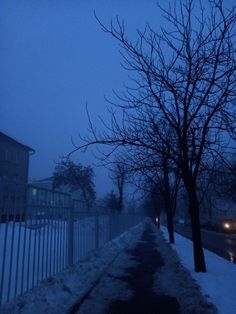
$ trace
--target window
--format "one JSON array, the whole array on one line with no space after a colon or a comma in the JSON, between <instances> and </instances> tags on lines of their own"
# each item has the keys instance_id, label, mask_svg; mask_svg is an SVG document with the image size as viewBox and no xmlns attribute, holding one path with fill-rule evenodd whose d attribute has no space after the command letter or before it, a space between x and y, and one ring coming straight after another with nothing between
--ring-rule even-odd
<instances>
[{"instance_id":1,"label":"window","mask_svg":"<svg viewBox=\"0 0 236 314\"><path fill-rule=\"evenodd\" d=\"M9 151L8 149L5 149L5 153L4 151L5 155L4 157L5 161L9 161L9 156L10 158L9 154L10 156Z\"/></svg>"}]
</instances>

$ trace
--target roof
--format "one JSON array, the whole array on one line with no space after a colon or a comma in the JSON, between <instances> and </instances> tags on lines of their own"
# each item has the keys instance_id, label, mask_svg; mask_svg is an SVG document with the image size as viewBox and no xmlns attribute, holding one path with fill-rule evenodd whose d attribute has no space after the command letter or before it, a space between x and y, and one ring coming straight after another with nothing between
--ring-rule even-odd
<instances>
[{"instance_id":1,"label":"roof","mask_svg":"<svg viewBox=\"0 0 236 314\"><path fill-rule=\"evenodd\" d=\"M7 141L17 145L21 147L21 148L34 153L35 151L35 150L26 145L23 144L19 142L11 137L7 135L2 132L0 132L0 138L1 138Z\"/></svg>"},{"instance_id":2,"label":"roof","mask_svg":"<svg viewBox=\"0 0 236 314\"><path fill-rule=\"evenodd\" d=\"M52 182L53 180L53 176L52 176L38 180L33 181L35 182Z\"/></svg>"}]
</instances>

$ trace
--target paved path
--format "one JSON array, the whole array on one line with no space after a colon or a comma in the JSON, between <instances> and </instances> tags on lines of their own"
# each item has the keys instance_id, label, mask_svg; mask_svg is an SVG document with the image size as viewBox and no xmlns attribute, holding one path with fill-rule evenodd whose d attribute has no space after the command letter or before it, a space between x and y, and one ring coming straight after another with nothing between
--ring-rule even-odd
<instances>
[{"instance_id":1,"label":"paved path","mask_svg":"<svg viewBox=\"0 0 236 314\"><path fill-rule=\"evenodd\" d=\"M180 306L176 298L161 294L155 293L153 289L154 280L154 276L164 265L163 259L157 249L155 234L150 227L147 223L139 241L135 242L126 250L118 256L103 276L99 278L93 288L87 294L69 313L90 314L158 314L180 314Z\"/></svg>"},{"instance_id":2,"label":"paved path","mask_svg":"<svg viewBox=\"0 0 236 314\"><path fill-rule=\"evenodd\" d=\"M164 265L161 256L156 248L155 242L155 238L151 230L147 226L142 236L141 240L135 248L129 252L137 263L136 266L126 269L128 275L119 278L120 280L125 281L134 292L132 299L125 301L118 300L113 302L108 310L107 314L168 314L180 313L180 308L176 298L165 295L158 295L152 291L154 273L159 270L157 269Z\"/></svg>"}]
</instances>

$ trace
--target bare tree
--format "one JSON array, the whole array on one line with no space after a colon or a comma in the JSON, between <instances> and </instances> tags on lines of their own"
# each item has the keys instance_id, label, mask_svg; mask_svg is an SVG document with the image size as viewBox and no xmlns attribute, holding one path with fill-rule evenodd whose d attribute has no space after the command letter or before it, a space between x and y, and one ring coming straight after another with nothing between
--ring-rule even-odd
<instances>
[{"instance_id":1,"label":"bare tree","mask_svg":"<svg viewBox=\"0 0 236 314\"><path fill-rule=\"evenodd\" d=\"M175 173L172 173L172 177L170 180L171 172L169 166L169 162L168 155L163 153L162 157L163 173L163 192L165 203L166 212L167 218L167 224L169 235L169 237L170 243L174 243L174 216L176 209L176 205L178 192L180 181L180 177L179 172Z\"/></svg>"},{"instance_id":2,"label":"bare tree","mask_svg":"<svg viewBox=\"0 0 236 314\"><path fill-rule=\"evenodd\" d=\"M132 79L133 85L127 88L123 95L117 95L120 102L115 105L123 111L122 122L111 110L111 124L104 133L98 133L90 123L91 136L85 139L85 144L76 146L75 150L87 147L94 144L101 144L112 145L112 150L106 155L108 156L121 146L126 146L130 149L140 147L144 148L151 154L165 154L168 150L168 157L180 170L182 179L188 195L190 218L191 216L195 271L205 272L206 268L201 239L199 212L199 198L197 192L198 177L204 160L211 153L217 152L218 146L226 144L224 134L230 130L230 135L235 136L236 67L235 48L235 35L234 31L236 19L235 7L230 10L225 9L221 0L212 0L207 2L207 8L203 7L202 2L197 0L177 1L167 9L161 8L169 28L162 28L157 32L148 24L143 32L138 30L138 39L133 42L126 37L124 24L117 19L117 24L111 23L108 27L99 22L103 29L117 40L121 45L124 67L136 75ZM194 4L199 7L197 13L194 9Z\"/></svg>"},{"instance_id":3,"label":"bare tree","mask_svg":"<svg viewBox=\"0 0 236 314\"><path fill-rule=\"evenodd\" d=\"M157 223L159 229L160 229L161 223L161 214L163 210L164 206L164 200L159 183L155 182L151 179L148 177L146 177L142 188L145 194L144 201L143 206L144 204L146 214L151 218L155 225Z\"/></svg>"},{"instance_id":4,"label":"bare tree","mask_svg":"<svg viewBox=\"0 0 236 314\"><path fill-rule=\"evenodd\" d=\"M169 237L170 243L174 243L174 216L175 212L179 186L181 177L179 170L168 157L168 150L162 146L162 154L151 153L150 151L142 147L137 147L134 151L134 149L123 154L123 162L126 166L126 170L129 174L130 179L129 182L148 195L147 198L151 206L156 208L156 215L155 217L160 216L160 209L164 210L166 214ZM155 210L152 208L151 212L154 214Z\"/></svg>"},{"instance_id":5,"label":"bare tree","mask_svg":"<svg viewBox=\"0 0 236 314\"><path fill-rule=\"evenodd\" d=\"M218 163L214 170L214 182L212 179L212 184L214 184L214 188L216 193L219 197L223 197L236 203L236 163L235 156L233 159L229 160L225 160Z\"/></svg>"},{"instance_id":6,"label":"bare tree","mask_svg":"<svg viewBox=\"0 0 236 314\"><path fill-rule=\"evenodd\" d=\"M113 166L111 170L111 174L110 176L118 191L118 210L120 213L123 209L124 205L124 188L126 180L128 175L126 167L124 162L118 161L117 161L113 163Z\"/></svg>"}]
</instances>

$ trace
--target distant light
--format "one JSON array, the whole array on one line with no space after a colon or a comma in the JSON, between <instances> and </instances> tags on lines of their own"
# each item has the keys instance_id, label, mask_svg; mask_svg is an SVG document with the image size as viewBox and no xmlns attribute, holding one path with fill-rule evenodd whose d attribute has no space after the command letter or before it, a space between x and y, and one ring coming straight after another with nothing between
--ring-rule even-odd
<instances>
[{"instance_id":1,"label":"distant light","mask_svg":"<svg viewBox=\"0 0 236 314\"><path fill-rule=\"evenodd\" d=\"M228 229L230 228L230 225L227 223L226 224L225 222L224 227Z\"/></svg>"},{"instance_id":2,"label":"distant light","mask_svg":"<svg viewBox=\"0 0 236 314\"><path fill-rule=\"evenodd\" d=\"M156 218L156 222L157 224L159 220L157 216Z\"/></svg>"},{"instance_id":3,"label":"distant light","mask_svg":"<svg viewBox=\"0 0 236 314\"><path fill-rule=\"evenodd\" d=\"M233 253L229 251L228 253L230 258L230 260L233 264L234 260L234 256Z\"/></svg>"}]
</instances>

